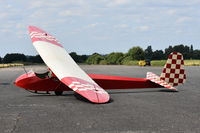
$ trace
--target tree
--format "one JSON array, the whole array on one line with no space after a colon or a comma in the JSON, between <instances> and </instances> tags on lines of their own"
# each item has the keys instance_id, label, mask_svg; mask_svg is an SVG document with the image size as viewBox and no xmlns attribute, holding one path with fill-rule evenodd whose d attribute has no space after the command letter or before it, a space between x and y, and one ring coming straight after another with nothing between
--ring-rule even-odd
<instances>
[{"instance_id":1,"label":"tree","mask_svg":"<svg viewBox=\"0 0 200 133\"><path fill-rule=\"evenodd\" d=\"M80 58L77 54L76 52L71 52L69 55L72 57L75 62L80 63Z\"/></svg>"},{"instance_id":2,"label":"tree","mask_svg":"<svg viewBox=\"0 0 200 133\"><path fill-rule=\"evenodd\" d=\"M101 65L107 65L108 64L106 60L102 60L98 63Z\"/></svg>"},{"instance_id":3,"label":"tree","mask_svg":"<svg viewBox=\"0 0 200 133\"><path fill-rule=\"evenodd\" d=\"M92 54L94 55L89 56L87 60L86 59L86 63L91 64L99 64L101 60L105 60L105 58L101 55L97 53Z\"/></svg>"},{"instance_id":4,"label":"tree","mask_svg":"<svg viewBox=\"0 0 200 133\"><path fill-rule=\"evenodd\" d=\"M114 53L110 53L110 54L106 56L107 63L110 64L120 64L123 56L124 56L124 54L119 52L112 52Z\"/></svg>"},{"instance_id":5,"label":"tree","mask_svg":"<svg viewBox=\"0 0 200 133\"><path fill-rule=\"evenodd\" d=\"M190 59L190 47L186 46L185 46L182 44L178 45L177 45L173 47L173 51L182 53L184 57L184 59Z\"/></svg>"},{"instance_id":6,"label":"tree","mask_svg":"<svg viewBox=\"0 0 200 133\"><path fill-rule=\"evenodd\" d=\"M174 47L170 46L169 47L165 49L165 58L167 59L169 54L173 52L173 48Z\"/></svg>"},{"instance_id":7,"label":"tree","mask_svg":"<svg viewBox=\"0 0 200 133\"><path fill-rule=\"evenodd\" d=\"M132 57L134 61L135 60L143 60L144 58L144 52L142 48L138 46L137 46L135 47L134 47L130 49L129 50L127 54L128 54L128 56Z\"/></svg>"},{"instance_id":8,"label":"tree","mask_svg":"<svg viewBox=\"0 0 200 133\"><path fill-rule=\"evenodd\" d=\"M87 60L88 56L86 55L77 55L77 53L75 52L71 52L70 55L74 60L75 62L79 63L83 63Z\"/></svg>"},{"instance_id":9,"label":"tree","mask_svg":"<svg viewBox=\"0 0 200 133\"><path fill-rule=\"evenodd\" d=\"M0 56L0 63L2 63L2 58Z\"/></svg>"},{"instance_id":10,"label":"tree","mask_svg":"<svg viewBox=\"0 0 200 133\"><path fill-rule=\"evenodd\" d=\"M153 51L151 46L148 46L146 50L145 48L144 55L145 60L146 59L150 59L151 60L152 59Z\"/></svg>"},{"instance_id":11,"label":"tree","mask_svg":"<svg viewBox=\"0 0 200 133\"><path fill-rule=\"evenodd\" d=\"M81 63L85 63L88 58L88 55L81 55L80 58L81 60L80 61Z\"/></svg>"},{"instance_id":12,"label":"tree","mask_svg":"<svg viewBox=\"0 0 200 133\"><path fill-rule=\"evenodd\" d=\"M27 62L36 63L44 63L41 57L39 56L41 55L37 55L35 56L26 56L27 60Z\"/></svg>"},{"instance_id":13,"label":"tree","mask_svg":"<svg viewBox=\"0 0 200 133\"><path fill-rule=\"evenodd\" d=\"M200 59L200 50L194 50L193 53L193 59Z\"/></svg>"},{"instance_id":14,"label":"tree","mask_svg":"<svg viewBox=\"0 0 200 133\"><path fill-rule=\"evenodd\" d=\"M121 64L126 65L131 61L133 61L133 58L130 56L125 56L121 62Z\"/></svg>"},{"instance_id":15,"label":"tree","mask_svg":"<svg viewBox=\"0 0 200 133\"><path fill-rule=\"evenodd\" d=\"M157 50L153 52L152 57L153 60L161 60L165 58L164 52L161 50Z\"/></svg>"},{"instance_id":16,"label":"tree","mask_svg":"<svg viewBox=\"0 0 200 133\"><path fill-rule=\"evenodd\" d=\"M190 47L186 46L185 46L182 44L178 45L177 45L173 47L172 46L168 46L170 47L165 49L165 53L166 59L170 53L173 52L178 52L182 53L185 59L190 59Z\"/></svg>"},{"instance_id":17,"label":"tree","mask_svg":"<svg viewBox=\"0 0 200 133\"><path fill-rule=\"evenodd\" d=\"M23 54L17 53L13 53L11 54L6 54L3 59L3 62L6 63L19 62L25 62L26 60L26 56Z\"/></svg>"},{"instance_id":18,"label":"tree","mask_svg":"<svg viewBox=\"0 0 200 133\"><path fill-rule=\"evenodd\" d=\"M191 45L190 48L190 59L193 59L194 50L193 49L193 45Z\"/></svg>"}]
</instances>

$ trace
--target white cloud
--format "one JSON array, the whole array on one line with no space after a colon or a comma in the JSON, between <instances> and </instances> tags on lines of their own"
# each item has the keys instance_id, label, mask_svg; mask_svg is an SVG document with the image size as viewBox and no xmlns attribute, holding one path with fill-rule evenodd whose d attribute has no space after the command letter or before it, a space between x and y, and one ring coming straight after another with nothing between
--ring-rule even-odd
<instances>
[{"instance_id":1,"label":"white cloud","mask_svg":"<svg viewBox=\"0 0 200 133\"><path fill-rule=\"evenodd\" d=\"M21 28L25 28L26 26L25 25L21 23L17 23L16 26L16 28L21 29Z\"/></svg>"},{"instance_id":2,"label":"white cloud","mask_svg":"<svg viewBox=\"0 0 200 133\"><path fill-rule=\"evenodd\" d=\"M25 38L27 35L27 31L26 31L21 30L17 31L18 38Z\"/></svg>"},{"instance_id":3,"label":"white cloud","mask_svg":"<svg viewBox=\"0 0 200 133\"><path fill-rule=\"evenodd\" d=\"M183 30L176 30L176 33L179 34L183 33Z\"/></svg>"},{"instance_id":4,"label":"white cloud","mask_svg":"<svg viewBox=\"0 0 200 133\"><path fill-rule=\"evenodd\" d=\"M177 12L177 10L175 9L169 9L167 12L167 14L171 15L175 15Z\"/></svg>"},{"instance_id":5,"label":"white cloud","mask_svg":"<svg viewBox=\"0 0 200 133\"><path fill-rule=\"evenodd\" d=\"M1 12L3 13L0 13L0 19L2 19L6 18L9 14L5 12Z\"/></svg>"},{"instance_id":6,"label":"white cloud","mask_svg":"<svg viewBox=\"0 0 200 133\"><path fill-rule=\"evenodd\" d=\"M28 4L30 4L29 8L49 8L56 7L60 7L65 5L66 4L62 2L52 1L51 2L47 0L39 1L41 0L38 1L34 0L36 1L32 1Z\"/></svg>"},{"instance_id":7,"label":"white cloud","mask_svg":"<svg viewBox=\"0 0 200 133\"><path fill-rule=\"evenodd\" d=\"M83 26L82 27L75 30L74 30L73 34L74 34L78 33L87 29L99 27L98 26L105 24L104 23L100 23L96 22L98 23L94 23Z\"/></svg>"},{"instance_id":8,"label":"white cloud","mask_svg":"<svg viewBox=\"0 0 200 133\"><path fill-rule=\"evenodd\" d=\"M130 0L109 0L109 3L107 5L108 7L112 7L124 5L130 3Z\"/></svg>"},{"instance_id":9,"label":"white cloud","mask_svg":"<svg viewBox=\"0 0 200 133\"><path fill-rule=\"evenodd\" d=\"M43 1L39 0L33 0L35 1L30 1L29 6L29 8L42 8L40 7L49 8L59 8L64 7L62 8L69 7L78 7L83 6L87 3L89 2L86 0L69 0L59 1L59 2L56 0L50 0L52 1L46 0L41 0Z\"/></svg>"},{"instance_id":10,"label":"white cloud","mask_svg":"<svg viewBox=\"0 0 200 133\"><path fill-rule=\"evenodd\" d=\"M87 34L97 36L94 40L107 40L106 35L109 35L113 39L119 41L122 39L116 36L126 35L127 40L132 40L132 35L139 33L138 40L145 40L146 34L150 34L155 37L155 41L159 42L162 39L156 38L157 34L162 32L164 34L169 38L173 37L173 34L190 34L195 36L192 30L196 31L199 27L200 16L199 5L200 0L183 0L170 0L166 1L156 0L89 0L65 0L61 1L53 0L32 0L26 1L22 0L18 1L10 1L0 0L1 4L0 19L0 30L1 38L5 38L6 34L12 34L8 31L17 31L12 33L16 38L26 36L21 30L27 31L26 30L27 25L35 25L53 33L58 33L60 37L64 36L63 42L69 39L77 41L77 35L81 38L85 39L84 34L87 33ZM188 39L199 41L199 38L190 38ZM182 32L187 29L191 29L189 32ZM4 43L8 44L6 39ZM69 38L65 37L70 34ZM184 39L180 37L179 40ZM198 34L199 30L195 33ZM105 37L104 35L106 31Z\"/></svg>"},{"instance_id":11,"label":"white cloud","mask_svg":"<svg viewBox=\"0 0 200 133\"><path fill-rule=\"evenodd\" d=\"M30 3L30 7L28 8L38 8L43 6L46 2L42 1L35 1Z\"/></svg>"},{"instance_id":12,"label":"white cloud","mask_svg":"<svg viewBox=\"0 0 200 133\"><path fill-rule=\"evenodd\" d=\"M4 7L8 9L12 8L12 5L9 4Z\"/></svg>"},{"instance_id":13,"label":"white cloud","mask_svg":"<svg viewBox=\"0 0 200 133\"><path fill-rule=\"evenodd\" d=\"M4 33L8 33L12 31L8 29L1 29L0 32Z\"/></svg>"},{"instance_id":14,"label":"white cloud","mask_svg":"<svg viewBox=\"0 0 200 133\"><path fill-rule=\"evenodd\" d=\"M119 25L114 25L114 28L128 28L130 26L127 24L117 24Z\"/></svg>"},{"instance_id":15,"label":"white cloud","mask_svg":"<svg viewBox=\"0 0 200 133\"><path fill-rule=\"evenodd\" d=\"M176 21L176 23L183 23L187 22L192 21L192 18L191 17L183 16L184 17L179 17Z\"/></svg>"},{"instance_id":16,"label":"white cloud","mask_svg":"<svg viewBox=\"0 0 200 133\"><path fill-rule=\"evenodd\" d=\"M147 31L151 28L149 26L145 25L143 26L138 27L139 30L142 31Z\"/></svg>"},{"instance_id":17,"label":"white cloud","mask_svg":"<svg viewBox=\"0 0 200 133\"><path fill-rule=\"evenodd\" d=\"M92 24L88 25L88 27L95 27L99 24L97 23Z\"/></svg>"},{"instance_id":18,"label":"white cloud","mask_svg":"<svg viewBox=\"0 0 200 133\"><path fill-rule=\"evenodd\" d=\"M81 16L82 14L83 13L78 10L65 10L58 13L60 14L58 15L63 16Z\"/></svg>"},{"instance_id":19,"label":"white cloud","mask_svg":"<svg viewBox=\"0 0 200 133\"><path fill-rule=\"evenodd\" d=\"M110 36L99 35L97 36L92 36L93 39L98 40L102 40L100 41L104 40L108 40L113 38Z\"/></svg>"}]
</instances>

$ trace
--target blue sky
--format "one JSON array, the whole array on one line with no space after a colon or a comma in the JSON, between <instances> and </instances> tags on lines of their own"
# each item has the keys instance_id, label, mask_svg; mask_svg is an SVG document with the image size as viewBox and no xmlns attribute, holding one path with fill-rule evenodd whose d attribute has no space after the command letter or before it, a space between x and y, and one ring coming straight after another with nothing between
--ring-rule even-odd
<instances>
[{"instance_id":1,"label":"blue sky","mask_svg":"<svg viewBox=\"0 0 200 133\"><path fill-rule=\"evenodd\" d=\"M3 56L7 53L12 53L14 52L23 53L27 55L36 55L37 53L31 42L27 32L27 28L30 24L41 28L53 35L61 42L68 52L76 51L79 54L91 54L95 52L103 54L113 52L127 52L128 49L134 46L140 46L145 49L148 45L152 45L153 49L163 49L171 45L182 44L189 45L193 44L194 49L200 49L200 0L119 0L64 0L60 1L56 0L0 0L0 36L1 40L0 49L0 56Z\"/></svg>"}]
</instances>

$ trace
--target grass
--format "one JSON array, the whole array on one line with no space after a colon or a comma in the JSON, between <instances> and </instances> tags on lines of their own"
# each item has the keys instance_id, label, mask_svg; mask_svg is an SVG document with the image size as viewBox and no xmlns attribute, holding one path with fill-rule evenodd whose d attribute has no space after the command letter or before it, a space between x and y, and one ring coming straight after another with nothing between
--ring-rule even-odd
<instances>
[{"instance_id":1,"label":"grass","mask_svg":"<svg viewBox=\"0 0 200 133\"><path fill-rule=\"evenodd\" d=\"M124 65L138 65L138 62L140 61L127 61L122 64Z\"/></svg>"},{"instance_id":2,"label":"grass","mask_svg":"<svg viewBox=\"0 0 200 133\"><path fill-rule=\"evenodd\" d=\"M153 60L152 62L151 60L151 65L154 66L164 66L166 62L166 60ZM128 61L123 64L124 65L133 65L138 66L139 65L139 61Z\"/></svg>"},{"instance_id":3,"label":"grass","mask_svg":"<svg viewBox=\"0 0 200 133\"><path fill-rule=\"evenodd\" d=\"M186 66L200 66L200 60L184 60L185 67ZM166 62L166 60L153 60L152 62L151 60L151 65L154 66L164 66Z\"/></svg>"},{"instance_id":4,"label":"grass","mask_svg":"<svg viewBox=\"0 0 200 133\"><path fill-rule=\"evenodd\" d=\"M185 66L200 66L200 60L184 60L185 64ZM0 64L0 68L4 68L18 66L31 65L31 63L29 64L15 63L11 63L9 64ZM151 61L151 66L164 66L166 62L166 60L155 60ZM138 66L138 62L140 61L126 61L128 62L124 62L123 65L133 65Z\"/></svg>"},{"instance_id":5,"label":"grass","mask_svg":"<svg viewBox=\"0 0 200 133\"><path fill-rule=\"evenodd\" d=\"M166 60L153 60L152 62L151 60L151 65L154 66L164 66L166 64Z\"/></svg>"},{"instance_id":6,"label":"grass","mask_svg":"<svg viewBox=\"0 0 200 133\"><path fill-rule=\"evenodd\" d=\"M24 66L24 64L18 63L13 63L9 64L0 64L0 68L4 68L18 66Z\"/></svg>"},{"instance_id":7,"label":"grass","mask_svg":"<svg viewBox=\"0 0 200 133\"><path fill-rule=\"evenodd\" d=\"M185 60L185 65L188 66L200 66L200 60Z\"/></svg>"},{"instance_id":8,"label":"grass","mask_svg":"<svg viewBox=\"0 0 200 133\"><path fill-rule=\"evenodd\" d=\"M185 66L200 66L200 60L184 60ZM152 60L151 62L151 66L164 66L166 62L166 60ZM138 62L140 61L129 61L124 64L122 65L138 65Z\"/></svg>"}]
</instances>

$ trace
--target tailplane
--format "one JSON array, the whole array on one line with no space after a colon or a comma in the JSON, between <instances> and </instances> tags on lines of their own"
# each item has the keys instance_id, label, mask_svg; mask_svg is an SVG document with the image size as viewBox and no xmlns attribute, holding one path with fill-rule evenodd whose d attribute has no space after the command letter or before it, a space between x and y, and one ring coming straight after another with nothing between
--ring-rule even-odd
<instances>
[{"instance_id":1,"label":"tailplane","mask_svg":"<svg viewBox=\"0 0 200 133\"><path fill-rule=\"evenodd\" d=\"M186 76L184 66L184 62L182 53L174 52L170 54L166 63L164 67L160 77L153 73L149 72L148 71L147 76L146 78L153 82L171 90L176 91L178 90L173 86L177 86L184 83L186 80Z\"/></svg>"}]
</instances>

